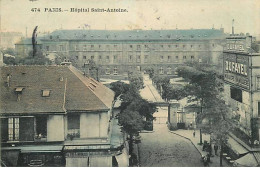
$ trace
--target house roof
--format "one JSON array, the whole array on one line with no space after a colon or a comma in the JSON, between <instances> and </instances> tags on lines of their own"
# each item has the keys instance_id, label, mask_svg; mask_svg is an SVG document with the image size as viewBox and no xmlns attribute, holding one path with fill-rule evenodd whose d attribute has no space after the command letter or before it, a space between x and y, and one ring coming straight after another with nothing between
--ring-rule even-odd
<instances>
[{"instance_id":1,"label":"house roof","mask_svg":"<svg viewBox=\"0 0 260 170\"><path fill-rule=\"evenodd\" d=\"M171 40L175 39L179 40L184 39L214 39L225 38L227 34L224 34L222 30L212 29L191 29L187 30L57 30L53 32L49 35L41 39L44 40L51 40L53 41L58 39L65 40L163 40L167 39Z\"/></svg>"},{"instance_id":2,"label":"house roof","mask_svg":"<svg viewBox=\"0 0 260 170\"><path fill-rule=\"evenodd\" d=\"M1 89L0 94L0 113L3 114L15 113L13 114L42 113L48 113L52 112L57 113L65 113L65 111L92 111L109 110L112 105L114 97L114 92L103 85L94 79L85 77L82 73L72 66L5 66L1 68L1 78L0 85ZM51 91L49 97L47 92L45 97L42 96L43 90ZM9 88L7 84L9 74Z\"/></svg>"}]
</instances>

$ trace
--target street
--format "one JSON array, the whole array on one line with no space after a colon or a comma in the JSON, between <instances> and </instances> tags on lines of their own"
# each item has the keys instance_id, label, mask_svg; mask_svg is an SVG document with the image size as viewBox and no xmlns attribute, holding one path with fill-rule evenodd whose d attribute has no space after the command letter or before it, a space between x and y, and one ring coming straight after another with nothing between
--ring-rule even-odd
<instances>
[{"instance_id":1,"label":"street","mask_svg":"<svg viewBox=\"0 0 260 170\"><path fill-rule=\"evenodd\" d=\"M154 113L154 117L157 119L154 122L154 132L145 133L141 133L141 143L138 144L140 160L140 166L143 167L197 167L204 166L200 160L200 153L196 149L191 143L191 142L177 135L170 133L166 124L168 111L167 107L158 107L158 112ZM140 95L141 93L142 97L150 101L155 101L162 100L160 96L152 84L148 77L148 75L144 75L144 82L145 88L141 90Z\"/></svg>"}]
</instances>

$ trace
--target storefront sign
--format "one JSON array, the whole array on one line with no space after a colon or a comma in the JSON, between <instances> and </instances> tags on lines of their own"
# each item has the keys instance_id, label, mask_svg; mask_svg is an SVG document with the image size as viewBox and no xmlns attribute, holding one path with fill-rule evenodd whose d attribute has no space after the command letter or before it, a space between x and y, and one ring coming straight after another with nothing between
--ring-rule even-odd
<instances>
[{"instance_id":1,"label":"storefront sign","mask_svg":"<svg viewBox=\"0 0 260 170\"><path fill-rule=\"evenodd\" d=\"M231 54L227 53L225 54L224 55L224 80L231 83L236 85L239 87L249 89L249 76L248 63L249 57L245 55L235 54Z\"/></svg>"},{"instance_id":2,"label":"storefront sign","mask_svg":"<svg viewBox=\"0 0 260 170\"><path fill-rule=\"evenodd\" d=\"M244 44L238 43L240 44L235 44L238 42L233 42L235 43L228 43L226 46L227 50L243 51L245 51L245 49Z\"/></svg>"}]
</instances>

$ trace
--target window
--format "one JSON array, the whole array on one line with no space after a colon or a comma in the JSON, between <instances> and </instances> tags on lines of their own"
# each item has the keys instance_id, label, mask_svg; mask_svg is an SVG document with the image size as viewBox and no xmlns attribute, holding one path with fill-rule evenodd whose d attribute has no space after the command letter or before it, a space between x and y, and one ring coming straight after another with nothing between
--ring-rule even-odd
<instances>
[{"instance_id":1,"label":"window","mask_svg":"<svg viewBox=\"0 0 260 170\"><path fill-rule=\"evenodd\" d=\"M18 141L19 139L19 118L8 118L8 140L13 141Z\"/></svg>"},{"instance_id":2,"label":"window","mask_svg":"<svg viewBox=\"0 0 260 170\"><path fill-rule=\"evenodd\" d=\"M110 68L106 68L105 74L106 73L108 76L110 73Z\"/></svg>"},{"instance_id":3,"label":"window","mask_svg":"<svg viewBox=\"0 0 260 170\"><path fill-rule=\"evenodd\" d=\"M183 45L183 48L185 48L185 45Z\"/></svg>"},{"instance_id":4,"label":"window","mask_svg":"<svg viewBox=\"0 0 260 170\"><path fill-rule=\"evenodd\" d=\"M78 51L79 50L79 46L77 45L75 45L75 51Z\"/></svg>"},{"instance_id":5,"label":"window","mask_svg":"<svg viewBox=\"0 0 260 170\"><path fill-rule=\"evenodd\" d=\"M99 45L99 48L101 48L101 45Z\"/></svg>"},{"instance_id":6,"label":"window","mask_svg":"<svg viewBox=\"0 0 260 170\"><path fill-rule=\"evenodd\" d=\"M167 74L171 74L171 67L167 67Z\"/></svg>"},{"instance_id":7,"label":"window","mask_svg":"<svg viewBox=\"0 0 260 170\"><path fill-rule=\"evenodd\" d=\"M144 46L147 50L148 46L148 45L144 45Z\"/></svg>"},{"instance_id":8,"label":"window","mask_svg":"<svg viewBox=\"0 0 260 170\"><path fill-rule=\"evenodd\" d=\"M83 56L83 59L86 59L86 56Z\"/></svg>"},{"instance_id":9,"label":"window","mask_svg":"<svg viewBox=\"0 0 260 170\"><path fill-rule=\"evenodd\" d=\"M163 62L163 58L165 57L161 56L160 57L160 62Z\"/></svg>"},{"instance_id":10,"label":"window","mask_svg":"<svg viewBox=\"0 0 260 170\"><path fill-rule=\"evenodd\" d=\"M49 51L49 46L46 46L46 51Z\"/></svg>"},{"instance_id":11,"label":"window","mask_svg":"<svg viewBox=\"0 0 260 170\"><path fill-rule=\"evenodd\" d=\"M144 58L144 62L147 63L148 61L148 55L145 55Z\"/></svg>"},{"instance_id":12,"label":"window","mask_svg":"<svg viewBox=\"0 0 260 170\"><path fill-rule=\"evenodd\" d=\"M161 48L165 47L162 45L161 45L160 44Z\"/></svg>"},{"instance_id":13,"label":"window","mask_svg":"<svg viewBox=\"0 0 260 170\"><path fill-rule=\"evenodd\" d=\"M178 48L178 45L175 45L176 48Z\"/></svg>"},{"instance_id":14,"label":"window","mask_svg":"<svg viewBox=\"0 0 260 170\"><path fill-rule=\"evenodd\" d=\"M114 58L114 62L117 62L117 56L115 54Z\"/></svg>"},{"instance_id":15,"label":"window","mask_svg":"<svg viewBox=\"0 0 260 170\"><path fill-rule=\"evenodd\" d=\"M78 60L78 56L75 56L75 59Z\"/></svg>"},{"instance_id":16,"label":"window","mask_svg":"<svg viewBox=\"0 0 260 170\"><path fill-rule=\"evenodd\" d=\"M59 51L63 51L63 45L60 45L59 47Z\"/></svg>"},{"instance_id":17,"label":"window","mask_svg":"<svg viewBox=\"0 0 260 170\"><path fill-rule=\"evenodd\" d=\"M193 48L193 45L191 45L191 48Z\"/></svg>"},{"instance_id":18,"label":"window","mask_svg":"<svg viewBox=\"0 0 260 170\"><path fill-rule=\"evenodd\" d=\"M175 56L176 62L180 61L179 60L179 57L177 56Z\"/></svg>"},{"instance_id":19,"label":"window","mask_svg":"<svg viewBox=\"0 0 260 170\"><path fill-rule=\"evenodd\" d=\"M36 134L37 134L36 138L46 138L47 136L47 116L37 116L36 119Z\"/></svg>"},{"instance_id":20,"label":"window","mask_svg":"<svg viewBox=\"0 0 260 170\"><path fill-rule=\"evenodd\" d=\"M42 90L42 97L49 97L50 95L50 90Z\"/></svg>"},{"instance_id":21,"label":"window","mask_svg":"<svg viewBox=\"0 0 260 170\"><path fill-rule=\"evenodd\" d=\"M167 61L170 62L171 62L171 56L168 56Z\"/></svg>"},{"instance_id":22,"label":"window","mask_svg":"<svg viewBox=\"0 0 260 170\"><path fill-rule=\"evenodd\" d=\"M94 60L94 56L91 56L91 60Z\"/></svg>"},{"instance_id":23,"label":"window","mask_svg":"<svg viewBox=\"0 0 260 170\"><path fill-rule=\"evenodd\" d=\"M200 50L201 46L201 45L198 46Z\"/></svg>"},{"instance_id":24,"label":"window","mask_svg":"<svg viewBox=\"0 0 260 170\"><path fill-rule=\"evenodd\" d=\"M186 58L186 56L183 56L184 61Z\"/></svg>"},{"instance_id":25,"label":"window","mask_svg":"<svg viewBox=\"0 0 260 170\"><path fill-rule=\"evenodd\" d=\"M116 66L114 68L114 75L117 75L118 74L118 70Z\"/></svg>"},{"instance_id":26,"label":"window","mask_svg":"<svg viewBox=\"0 0 260 170\"><path fill-rule=\"evenodd\" d=\"M109 56L106 56L106 62L109 62L110 61Z\"/></svg>"},{"instance_id":27,"label":"window","mask_svg":"<svg viewBox=\"0 0 260 170\"><path fill-rule=\"evenodd\" d=\"M256 84L257 82L256 87L257 85L257 90L260 90L260 77L257 77Z\"/></svg>"},{"instance_id":28,"label":"window","mask_svg":"<svg viewBox=\"0 0 260 170\"><path fill-rule=\"evenodd\" d=\"M141 61L141 57L139 56L137 56L137 62L139 63Z\"/></svg>"},{"instance_id":29,"label":"window","mask_svg":"<svg viewBox=\"0 0 260 170\"><path fill-rule=\"evenodd\" d=\"M171 45L168 45L168 48L171 48Z\"/></svg>"},{"instance_id":30,"label":"window","mask_svg":"<svg viewBox=\"0 0 260 170\"><path fill-rule=\"evenodd\" d=\"M162 67L159 69L159 73L161 74L164 74L164 71Z\"/></svg>"},{"instance_id":31,"label":"window","mask_svg":"<svg viewBox=\"0 0 260 170\"><path fill-rule=\"evenodd\" d=\"M5 142L8 141L8 136L9 138L8 133L8 118L0 118L1 122L0 121L1 130L0 134L1 132L1 142Z\"/></svg>"},{"instance_id":32,"label":"window","mask_svg":"<svg viewBox=\"0 0 260 170\"><path fill-rule=\"evenodd\" d=\"M216 45L212 44L212 48L213 47Z\"/></svg>"},{"instance_id":33,"label":"window","mask_svg":"<svg viewBox=\"0 0 260 170\"><path fill-rule=\"evenodd\" d=\"M258 117L260 117L260 102L258 102Z\"/></svg>"},{"instance_id":34,"label":"window","mask_svg":"<svg viewBox=\"0 0 260 170\"><path fill-rule=\"evenodd\" d=\"M78 137L79 139L80 135L80 116L78 115L68 115L67 119L68 127L68 135L76 137Z\"/></svg>"},{"instance_id":35,"label":"window","mask_svg":"<svg viewBox=\"0 0 260 170\"><path fill-rule=\"evenodd\" d=\"M83 45L83 50L86 51L87 49L87 45Z\"/></svg>"},{"instance_id":36,"label":"window","mask_svg":"<svg viewBox=\"0 0 260 170\"><path fill-rule=\"evenodd\" d=\"M230 87L231 94L231 98L242 103L242 90L241 89L233 88L235 87Z\"/></svg>"},{"instance_id":37,"label":"window","mask_svg":"<svg viewBox=\"0 0 260 170\"><path fill-rule=\"evenodd\" d=\"M91 45L91 48L94 48L94 45Z\"/></svg>"},{"instance_id":38,"label":"window","mask_svg":"<svg viewBox=\"0 0 260 170\"><path fill-rule=\"evenodd\" d=\"M102 56L99 56L99 61L102 61Z\"/></svg>"},{"instance_id":39,"label":"window","mask_svg":"<svg viewBox=\"0 0 260 170\"><path fill-rule=\"evenodd\" d=\"M131 48L133 48L133 46L131 45L128 46Z\"/></svg>"},{"instance_id":40,"label":"window","mask_svg":"<svg viewBox=\"0 0 260 170\"><path fill-rule=\"evenodd\" d=\"M130 54L129 58L129 62L132 62L132 56Z\"/></svg>"},{"instance_id":41,"label":"window","mask_svg":"<svg viewBox=\"0 0 260 170\"><path fill-rule=\"evenodd\" d=\"M139 45L137 45L137 49L140 49L142 47Z\"/></svg>"}]
</instances>

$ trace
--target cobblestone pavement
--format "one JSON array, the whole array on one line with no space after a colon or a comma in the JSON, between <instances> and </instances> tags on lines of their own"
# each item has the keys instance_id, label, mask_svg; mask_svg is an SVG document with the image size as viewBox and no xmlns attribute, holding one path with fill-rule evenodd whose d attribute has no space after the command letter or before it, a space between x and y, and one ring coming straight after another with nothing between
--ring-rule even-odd
<instances>
[{"instance_id":1,"label":"cobblestone pavement","mask_svg":"<svg viewBox=\"0 0 260 170\"><path fill-rule=\"evenodd\" d=\"M141 143L139 144L140 166L143 167L197 167L204 166L200 160L201 156L197 149L193 146L191 142L184 138L169 132L167 126L166 122L159 122L162 124L157 124L158 122L154 124L154 132L146 133L141 133ZM155 116L161 117L167 115L167 109L163 108L159 108Z\"/></svg>"}]
</instances>

